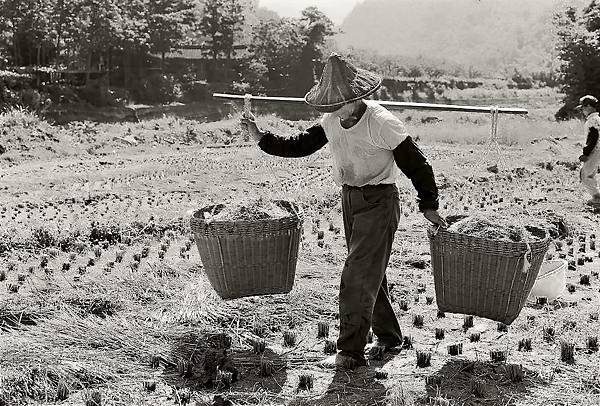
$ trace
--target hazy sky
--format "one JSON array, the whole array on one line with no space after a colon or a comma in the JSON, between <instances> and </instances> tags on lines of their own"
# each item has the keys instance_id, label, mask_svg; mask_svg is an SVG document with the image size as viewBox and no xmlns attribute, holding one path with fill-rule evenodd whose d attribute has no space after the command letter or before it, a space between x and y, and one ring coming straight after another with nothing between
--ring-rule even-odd
<instances>
[{"instance_id":1,"label":"hazy sky","mask_svg":"<svg viewBox=\"0 0 600 406\"><path fill-rule=\"evenodd\" d=\"M340 24L353 8L355 4L362 2L364 0L259 0L259 5L275 11L282 17L298 17L302 9L311 6L316 6L332 20L335 24Z\"/></svg>"}]
</instances>

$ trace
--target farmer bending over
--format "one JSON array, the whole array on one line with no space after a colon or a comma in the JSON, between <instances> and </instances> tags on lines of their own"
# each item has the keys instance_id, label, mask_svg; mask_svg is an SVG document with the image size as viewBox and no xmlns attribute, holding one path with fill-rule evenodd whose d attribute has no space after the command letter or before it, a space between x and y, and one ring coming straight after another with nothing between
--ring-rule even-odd
<instances>
[{"instance_id":1,"label":"farmer bending over","mask_svg":"<svg viewBox=\"0 0 600 406\"><path fill-rule=\"evenodd\" d=\"M324 365L352 368L368 364L364 354L370 327L378 339L377 344L388 349L399 346L402 342L401 330L391 304L386 277L386 268L390 257L393 240L400 218L399 197L396 181L399 168L412 182L418 194L419 209L430 222L446 228L446 223L438 213L438 193L432 168L399 119L375 102L362 99L377 91L381 84L381 78L365 70L359 69L334 53L328 59L320 80L305 96L305 102L324 114L320 121L294 138L286 139L258 129L254 117L248 115L241 119L241 128L246 129L264 152L281 157L306 157L329 143L333 160L334 180L341 188L344 229L348 251L341 278L339 297L340 331L337 346L340 352L326 361Z\"/></svg>"},{"instance_id":2,"label":"farmer bending over","mask_svg":"<svg viewBox=\"0 0 600 406\"><path fill-rule=\"evenodd\" d=\"M600 116L596 109L598 101L594 96L587 95L580 98L579 103L576 109L580 111L585 119L585 127L586 145L583 149L583 153L579 158L583 163L580 173L580 179L585 188L592 194L592 199L587 202L591 205L600 205L600 190L597 183L596 176L600 162L600 150L597 145L599 136L600 124Z\"/></svg>"}]
</instances>

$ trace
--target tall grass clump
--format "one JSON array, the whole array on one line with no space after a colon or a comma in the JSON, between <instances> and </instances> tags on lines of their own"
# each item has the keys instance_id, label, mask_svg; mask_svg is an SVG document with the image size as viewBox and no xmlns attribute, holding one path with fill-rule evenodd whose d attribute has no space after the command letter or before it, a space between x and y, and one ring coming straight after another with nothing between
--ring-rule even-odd
<instances>
[{"instance_id":1,"label":"tall grass clump","mask_svg":"<svg viewBox=\"0 0 600 406\"><path fill-rule=\"evenodd\" d=\"M1 111L0 112L0 128L35 128L43 121L36 113L31 111L26 108L19 106L14 107L9 107Z\"/></svg>"}]
</instances>

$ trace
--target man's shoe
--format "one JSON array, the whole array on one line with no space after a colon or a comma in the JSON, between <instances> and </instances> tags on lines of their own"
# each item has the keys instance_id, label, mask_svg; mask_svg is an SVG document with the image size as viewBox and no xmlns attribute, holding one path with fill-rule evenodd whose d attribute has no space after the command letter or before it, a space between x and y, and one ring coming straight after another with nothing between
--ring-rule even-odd
<instances>
[{"instance_id":1,"label":"man's shoe","mask_svg":"<svg viewBox=\"0 0 600 406\"><path fill-rule=\"evenodd\" d=\"M345 355L339 353L329 357L320 362L319 365L324 368L349 369L351 370L361 366L369 366L368 362L364 359L359 359L346 355Z\"/></svg>"},{"instance_id":2,"label":"man's shoe","mask_svg":"<svg viewBox=\"0 0 600 406\"><path fill-rule=\"evenodd\" d=\"M384 347L385 351L388 352L398 351L402 349L402 340L394 341L385 340L378 338L377 338L374 344L374 347Z\"/></svg>"}]
</instances>

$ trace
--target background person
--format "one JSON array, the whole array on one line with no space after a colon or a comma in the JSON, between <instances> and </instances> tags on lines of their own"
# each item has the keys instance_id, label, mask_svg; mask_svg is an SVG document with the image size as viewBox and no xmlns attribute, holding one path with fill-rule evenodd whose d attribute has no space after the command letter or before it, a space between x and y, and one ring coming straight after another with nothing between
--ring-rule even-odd
<instances>
[{"instance_id":1,"label":"background person","mask_svg":"<svg viewBox=\"0 0 600 406\"><path fill-rule=\"evenodd\" d=\"M586 144L583 149L583 153L579 158L583 163L580 173L580 179L585 188L589 191L592 197L587 203L593 205L600 205L600 191L596 177L600 163L600 148L598 148L598 142L600 126L600 116L597 110L598 101L595 96L587 95L580 98L579 103L576 109L580 111L585 121L584 133L586 137Z\"/></svg>"}]
</instances>

